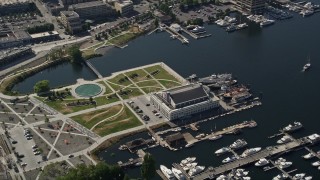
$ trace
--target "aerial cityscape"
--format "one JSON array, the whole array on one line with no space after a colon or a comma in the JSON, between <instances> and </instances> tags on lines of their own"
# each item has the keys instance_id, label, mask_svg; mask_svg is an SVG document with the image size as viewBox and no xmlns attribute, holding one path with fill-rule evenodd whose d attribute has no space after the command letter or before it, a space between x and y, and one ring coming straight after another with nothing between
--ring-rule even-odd
<instances>
[{"instance_id":1,"label":"aerial cityscape","mask_svg":"<svg viewBox=\"0 0 320 180\"><path fill-rule=\"evenodd\" d=\"M256 180L303 180L320 179L320 139L318 105L319 100L320 54L319 47L320 33L320 2L314 0L116 0L0 0L0 180L125 180L129 179L162 180Z\"/></svg>"}]
</instances>

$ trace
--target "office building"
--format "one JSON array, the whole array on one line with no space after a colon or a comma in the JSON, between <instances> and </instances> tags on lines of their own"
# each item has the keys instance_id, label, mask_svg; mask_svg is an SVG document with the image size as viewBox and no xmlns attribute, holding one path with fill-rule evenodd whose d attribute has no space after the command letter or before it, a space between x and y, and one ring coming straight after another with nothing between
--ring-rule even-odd
<instances>
[{"instance_id":1,"label":"office building","mask_svg":"<svg viewBox=\"0 0 320 180\"><path fill-rule=\"evenodd\" d=\"M263 14L264 10L265 10L266 2L265 0L235 0L235 9L236 9L240 12L244 14Z\"/></svg>"},{"instance_id":2,"label":"office building","mask_svg":"<svg viewBox=\"0 0 320 180\"><path fill-rule=\"evenodd\" d=\"M119 1L114 3L115 8L117 12L119 12L121 15L125 16L130 14L131 12L132 14L133 8L133 2L130 0L127 0L123 1Z\"/></svg>"},{"instance_id":3,"label":"office building","mask_svg":"<svg viewBox=\"0 0 320 180\"><path fill-rule=\"evenodd\" d=\"M74 11L79 15L81 19L96 19L103 18L110 15L114 14L114 10L108 5L105 3L101 1L94 1L90 2L75 4L69 6L69 11Z\"/></svg>"},{"instance_id":4,"label":"office building","mask_svg":"<svg viewBox=\"0 0 320 180\"><path fill-rule=\"evenodd\" d=\"M76 12L72 11L62 11L60 12L61 16L61 22L68 31L72 34L82 31L82 27L79 15Z\"/></svg>"}]
</instances>

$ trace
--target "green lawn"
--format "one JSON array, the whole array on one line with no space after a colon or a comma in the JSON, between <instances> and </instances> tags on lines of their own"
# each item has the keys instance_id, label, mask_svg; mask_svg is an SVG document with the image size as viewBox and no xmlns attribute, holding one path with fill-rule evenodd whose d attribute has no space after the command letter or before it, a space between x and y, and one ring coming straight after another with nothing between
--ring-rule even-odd
<instances>
[{"instance_id":1,"label":"green lawn","mask_svg":"<svg viewBox=\"0 0 320 180\"><path fill-rule=\"evenodd\" d=\"M122 86L127 86L133 83L130 82L130 80L125 79L125 75L121 74L117 75L117 76L113 78L108 80L108 81L112 82L108 84L113 88L113 89L117 91L121 89L122 88L124 87ZM123 79L123 80L121 83L120 80Z\"/></svg>"},{"instance_id":2,"label":"green lawn","mask_svg":"<svg viewBox=\"0 0 320 180\"><path fill-rule=\"evenodd\" d=\"M127 33L116 37L109 40L108 42L116 45L121 45L125 44L136 37L137 36L140 34L131 33Z\"/></svg>"},{"instance_id":3,"label":"green lawn","mask_svg":"<svg viewBox=\"0 0 320 180\"><path fill-rule=\"evenodd\" d=\"M169 73L159 65L154 65L156 66L149 67L144 69L148 72L151 73L157 70L159 70L159 72L157 74L153 75L156 79L164 79L173 80L179 82L174 76Z\"/></svg>"},{"instance_id":4,"label":"green lawn","mask_svg":"<svg viewBox=\"0 0 320 180\"><path fill-rule=\"evenodd\" d=\"M142 90L146 93L148 93L162 90L163 89L162 87L157 81L153 80L148 80L150 81L145 81L137 83L137 86L141 87Z\"/></svg>"},{"instance_id":5,"label":"green lawn","mask_svg":"<svg viewBox=\"0 0 320 180\"><path fill-rule=\"evenodd\" d=\"M100 124L93 129L94 132L101 136L105 136L113 133L128 129L142 125L142 124L134 114L126 107L125 107L124 111L118 116L114 119L113 120L104 122Z\"/></svg>"},{"instance_id":6,"label":"green lawn","mask_svg":"<svg viewBox=\"0 0 320 180\"><path fill-rule=\"evenodd\" d=\"M130 79L130 75L131 75L135 73L139 75L133 79L130 80L133 80L135 82L137 82L149 79L151 79L146 77L147 75L147 74L144 70L140 69L132 71L125 73Z\"/></svg>"},{"instance_id":7,"label":"green lawn","mask_svg":"<svg viewBox=\"0 0 320 180\"><path fill-rule=\"evenodd\" d=\"M105 82L101 81L98 81L100 82L96 82L104 86L105 87L105 91L104 95L107 94L113 93L112 92L112 90L107 86Z\"/></svg>"},{"instance_id":8,"label":"green lawn","mask_svg":"<svg viewBox=\"0 0 320 180\"><path fill-rule=\"evenodd\" d=\"M101 121L112 116L116 114L121 110L122 106L121 104L110 107L98 110L87 113L72 117L72 119L84 126L90 129L96 124Z\"/></svg>"},{"instance_id":9,"label":"green lawn","mask_svg":"<svg viewBox=\"0 0 320 180\"><path fill-rule=\"evenodd\" d=\"M165 87L169 89L170 88L176 87L182 85L180 83L176 82L163 80L159 80L160 83Z\"/></svg>"},{"instance_id":10,"label":"green lawn","mask_svg":"<svg viewBox=\"0 0 320 180\"><path fill-rule=\"evenodd\" d=\"M118 91L118 93L123 99L127 99L142 95L144 94L137 88L127 88L123 90L131 90L133 91L126 95L120 95Z\"/></svg>"}]
</instances>

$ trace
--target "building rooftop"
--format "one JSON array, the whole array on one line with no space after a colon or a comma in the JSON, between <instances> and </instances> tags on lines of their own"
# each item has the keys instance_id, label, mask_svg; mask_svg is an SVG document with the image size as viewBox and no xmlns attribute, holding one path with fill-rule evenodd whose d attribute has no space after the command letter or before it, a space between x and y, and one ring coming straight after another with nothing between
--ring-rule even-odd
<instances>
[{"instance_id":1,"label":"building rooftop","mask_svg":"<svg viewBox=\"0 0 320 180\"><path fill-rule=\"evenodd\" d=\"M79 18L79 16L76 12L72 11L62 11L60 12L66 16L66 17L71 18Z\"/></svg>"},{"instance_id":2,"label":"building rooftop","mask_svg":"<svg viewBox=\"0 0 320 180\"><path fill-rule=\"evenodd\" d=\"M30 0L1 0L0 3L0 5L7 5L20 3L24 3L31 2Z\"/></svg>"},{"instance_id":3,"label":"building rooftop","mask_svg":"<svg viewBox=\"0 0 320 180\"><path fill-rule=\"evenodd\" d=\"M30 37L34 39L35 38L46 37L54 35L58 35L59 33L56 31L49 31L51 32L46 32L29 35L32 36Z\"/></svg>"},{"instance_id":4,"label":"building rooftop","mask_svg":"<svg viewBox=\"0 0 320 180\"><path fill-rule=\"evenodd\" d=\"M98 6L106 5L104 2L100 1L90 1L92 2L87 2L75 4L69 6L69 8L76 9L91 7Z\"/></svg>"},{"instance_id":5,"label":"building rooftop","mask_svg":"<svg viewBox=\"0 0 320 180\"><path fill-rule=\"evenodd\" d=\"M203 85L197 84L191 84L189 85L188 85L177 88L172 89L167 91L170 95L171 99L173 100L175 104L177 104L192 100L204 97L207 97L208 95L202 86Z\"/></svg>"},{"instance_id":6,"label":"building rooftop","mask_svg":"<svg viewBox=\"0 0 320 180\"><path fill-rule=\"evenodd\" d=\"M32 37L25 31L21 31L23 30L19 31L13 32L14 36L19 40L31 39L30 38Z\"/></svg>"},{"instance_id":7,"label":"building rooftop","mask_svg":"<svg viewBox=\"0 0 320 180\"><path fill-rule=\"evenodd\" d=\"M130 0L126 0L124 1L120 1L116 2L118 5L122 7L133 4L134 3Z\"/></svg>"}]
</instances>

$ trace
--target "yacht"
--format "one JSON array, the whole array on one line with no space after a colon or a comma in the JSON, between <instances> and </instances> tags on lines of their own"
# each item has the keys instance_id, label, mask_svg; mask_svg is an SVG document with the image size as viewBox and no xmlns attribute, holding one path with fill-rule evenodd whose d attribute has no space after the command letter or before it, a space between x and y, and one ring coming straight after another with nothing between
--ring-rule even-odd
<instances>
[{"instance_id":1,"label":"yacht","mask_svg":"<svg viewBox=\"0 0 320 180\"><path fill-rule=\"evenodd\" d=\"M198 26L191 30L192 33L197 33L205 31L205 28L201 26Z\"/></svg>"},{"instance_id":2,"label":"yacht","mask_svg":"<svg viewBox=\"0 0 320 180\"><path fill-rule=\"evenodd\" d=\"M160 165L160 168L162 172L169 180L173 180L174 179L174 175L172 171L165 166L164 165Z\"/></svg>"},{"instance_id":3,"label":"yacht","mask_svg":"<svg viewBox=\"0 0 320 180\"><path fill-rule=\"evenodd\" d=\"M225 152L230 152L230 149L228 147L224 147L220 149L216 151L215 150L215 154L219 155L222 154L227 153Z\"/></svg>"},{"instance_id":4,"label":"yacht","mask_svg":"<svg viewBox=\"0 0 320 180\"><path fill-rule=\"evenodd\" d=\"M122 150L126 150L128 147L125 145L119 145L121 146L117 149Z\"/></svg>"},{"instance_id":5,"label":"yacht","mask_svg":"<svg viewBox=\"0 0 320 180\"><path fill-rule=\"evenodd\" d=\"M237 140L229 146L231 149L239 149L244 147L247 146L247 142L243 139L239 139Z\"/></svg>"},{"instance_id":6,"label":"yacht","mask_svg":"<svg viewBox=\"0 0 320 180\"><path fill-rule=\"evenodd\" d=\"M241 23L243 24L238 24L236 27L238 30L243 29L248 27L248 24L246 23Z\"/></svg>"},{"instance_id":7,"label":"yacht","mask_svg":"<svg viewBox=\"0 0 320 180\"><path fill-rule=\"evenodd\" d=\"M274 177L272 180L284 180L288 178L288 176L282 173L283 174L280 174Z\"/></svg>"},{"instance_id":8,"label":"yacht","mask_svg":"<svg viewBox=\"0 0 320 180\"><path fill-rule=\"evenodd\" d=\"M236 26L233 24L232 24L226 28L226 32L233 32L237 30Z\"/></svg>"},{"instance_id":9,"label":"yacht","mask_svg":"<svg viewBox=\"0 0 320 180\"><path fill-rule=\"evenodd\" d=\"M268 164L269 162L267 159L264 158L260 159L257 163L256 161L255 166L263 166Z\"/></svg>"},{"instance_id":10,"label":"yacht","mask_svg":"<svg viewBox=\"0 0 320 180\"><path fill-rule=\"evenodd\" d=\"M188 173L190 176L193 176L200 173L201 172L205 169L205 166L197 166L191 169L190 170Z\"/></svg>"},{"instance_id":11,"label":"yacht","mask_svg":"<svg viewBox=\"0 0 320 180\"><path fill-rule=\"evenodd\" d=\"M239 158L234 157L236 156L230 156L232 157L228 157L223 160L222 163L227 163L232 162L238 159Z\"/></svg>"},{"instance_id":12,"label":"yacht","mask_svg":"<svg viewBox=\"0 0 320 180\"><path fill-rule=\"evenodd\" d=\"M280 169L284 169L290 167L292 164L292 162L287 161L285 162L280 162L279 167Z\"/></svg>"},{"instance_id":13,"label":"yacht","mask_svg":"<svg viewBox=\"0 0 320 180\"><path fill-rule=\"evenodd\" d=\"M281 157L279 158L275 161L276 166L277 165L280 165L281 162L286 162L286 159L285 159Z\"/></svg>"},{"instance_id":14,"label":"yacht","mask_svg":"<svg viewBox=\"0 0 320 180\"><path fill-rule=\"evenodd\" d=\"M186 148L191 147L195 144L192 143L189 143L185 145Z\"/></svg>"},{"instance_id":15,"label":"yacht","mask_svg":"<svg viewBox=\"0 0 320 180\"><path fill-rule=\"evenodd\" d=\"M287 135L283 136L280 140L277 141L278 144L282 144L287 143L292 141L292 140L290 136L285 136Z\"/></svg>"},{"instance_id":16,"label":"yacht","mask_svg":"<svg viewBox=\"0 0 320 180\"><path fill-rule=\"evenodd\" d=\"M314 12L313 10L302 10L299 14L303 16L304 17L312 15Z\"/></svg>"},{"instance_id":17,"label":"yacht","mask_svg":"<svg viewBox=\"0 0 320 180\"><path fill-rule=\"evenodd\" d=\"M304 177L304 180L312 180L312 176L306 176L308 177Z\"/></svg>"},{"instance_id":18,"label":"yacht","mask_svg":"<svg viewBox=\"0 0 320 180\"><path fill-rule=\"evenodd\" d=\"M313 162L312 165L313 166L320 166L320 161L315 161L317 162Z\"/></svg>"},{"instance_id":19,"label":"yacht","mask_svg":"<svg viewBox=\"0 0 320 180\"><path fill-rule=\"evenodd\" d=\"M194 163L189 163L184 166L188 168L186 169L191 169L197 166L198 163L196 162L192 162Z\"/></svg>"},{"instance_id":20,"label":"yacht","mask_svg":"<svg viewBox=\"0 0 320 180\"><path fill-rule=\"evenodd\" d=\"M212 141L222 138L222 135L217 135L215 136L208 137L210 138L208 139Z\"/></svg>"},{"instance_id":21,"label":"yacht","mask_svg":"<svg viewBox=\"0 0 320 180\"><path fill-rule=\"evenodd\" d=\"M180 180L185 180L185 177L181 171L173 167L172 168L172 172L177 179Z\"/></svg>"},{"instance_id":22,"label":"yacht","mask_svg":"<svg viewBox=\"0 0 320 180\"><path fill-rule=\"evenodd\" d=\"M310 159L314 157L315 155L313 153L309 153L307 154L303 156L301 156L305 159Z\"/></svg>"},{"instance_id":23,"label":"yacht","mask_svg":"<svg viewBox=\"0 0 320 180\"><path fill-rule=\"evenodd\" d=\"M227 180L229 177L225 175L221 175L217 177L216 180Z\"/></svg>"},{"instance_id":24,"label":"yacht","mask_svg":"<svg viewBox=\"0 0 320 180\"><path fill-rule=\"evenodd\" d=\"M260 22L260 27L262 27L274 24L276 22L274 20L266 19L267 20L262 20L264 21Z\"/></svg>"},{"instance_id":25,"label":"yacht","mask_svg":"<svg viewBox=\"0 0 320 180\"><path fill-rule=\"evenodd\" d=\"M319 165L318 170L320 170L320 166Z\"/></svg>"},{"instance_id":26,"label":"yacht","mask_svg":"<svg viewBox=\"0 0 320 180\"><path fill-rule=\"evenodd\" d=\"M303 67L302 71L304 72L310 69L311 65L310 61L309 63L305 64Z\"/></svg>"},{"instance_id":27,"label":"yacht","mask_svg":"<svg viewBox=\"0 0 320 180\"><path fill-rule=\"evenodd\" d=\"M236 176L240 177L247 176L249 173L249 171L245 171L244 169L236 169L236 173L235 171Z\"/></svg>"},{"instance_id":28,"label":"yacht","mask_svg":"<svg viewBox=\"0 0 320 180\"><path fill-rule=\"evenodd\" d=\"M304 178L306 174L305 173L301 173L299 174L295 174L293 177L294 180L299 180Z\"/></svg>"},{"instance_id":29,"label":"yacht","mask_svg":"<svg viewBox=\"0 0 320 180\"><path fill-rule=\"evenodd\" d=\"M202 133L194 137L197 139L200 139L206 136L204 135L206 134Z\"/></svg>"},{"instance_id":30,"label":"yacht","mask_svg":"<svg viewBox=\"0 0 320 180\"><path fill-rule=\"evenodd\" d=\"M261 147L256 147L258 148L253 148L245 150L240 156L242 157L246 157L258 152L261 150Z\"/></svg>"},{"instance_id":31,"label":"yacht","mask_svg":"<svg viewBox=\"0 0 320 180\"><path fill-rule=\"evenodd\" d=\"M299 122L294 122L292 126L292 124L290 124L287 126L283 128L283 131L287 132L291 132L302 128L304 126Z\"/></svg>"},{"instance_id":32,"label":"yacht","mask_svg":"<svg viewBox=\"0 0 320 180\"><path fill-rule=\"evenodd\" d=\"M191 163L195 161L196 159L196 157L187 157L187 158L181 161L180 165L183 166L189 163Z\"/></svg>"}]
</instances>

